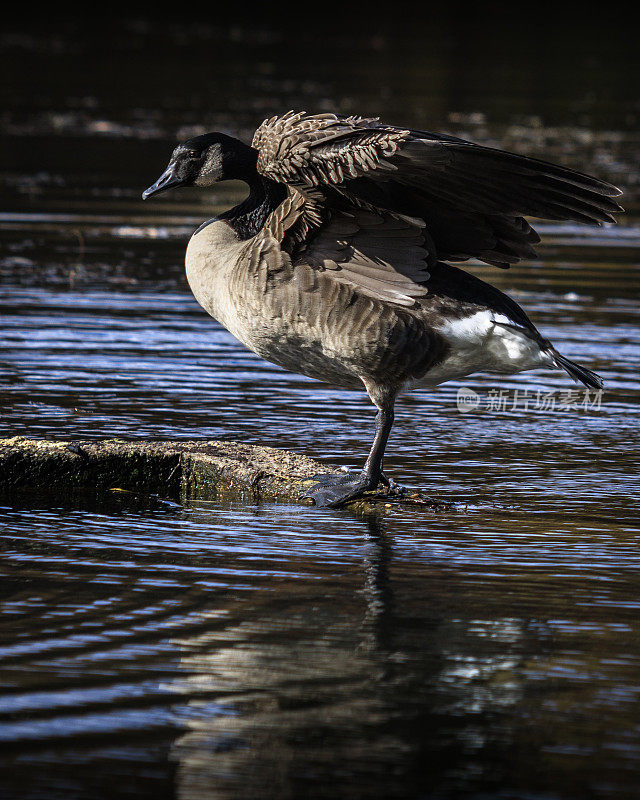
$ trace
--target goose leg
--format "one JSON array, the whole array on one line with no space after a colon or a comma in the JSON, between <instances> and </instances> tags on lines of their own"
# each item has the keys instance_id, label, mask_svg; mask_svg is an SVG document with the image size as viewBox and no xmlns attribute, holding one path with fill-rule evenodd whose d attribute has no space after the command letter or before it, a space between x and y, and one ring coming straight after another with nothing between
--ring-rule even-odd
<instances>
[{"instance_id":1,"label":"goose leg","mask_svg":"<svg viewBox=\"0 0 640 800\"><path fill-rule=\"evenodd\" d=\"M382 471L383 458L385 449L394 421L394 405L392 401L377 409L374 440L368 458L362 471L357 473L332 474L317 476L318 481L304 493L301 497L313 499L316 505L320 507L338 507L348 501L357 498L367 491L376 489L380 482L389 487L390 483Z\"/></svg>"}]
</instances>

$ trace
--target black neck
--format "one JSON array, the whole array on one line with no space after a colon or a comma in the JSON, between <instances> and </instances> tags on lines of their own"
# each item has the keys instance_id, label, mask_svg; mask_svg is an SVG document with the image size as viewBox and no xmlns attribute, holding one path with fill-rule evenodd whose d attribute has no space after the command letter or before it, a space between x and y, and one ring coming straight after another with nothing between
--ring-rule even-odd
<instances>
[{"instance_id":1,"label":"black neck","mask_svg":"<svg viewBox=\"0 0 640 800\"><path fill-rule=\"evenodd\" d=\"M235 231L239 238L243 240L251 238L257 234L263 226L269 214L277 208L286 196L286 189L283 185L270 180L255 172L253 174L243 179L248 183L250 192L248 197L240 204L220 215L218 219L226 221Z\"/></svg>"}]
</instances>

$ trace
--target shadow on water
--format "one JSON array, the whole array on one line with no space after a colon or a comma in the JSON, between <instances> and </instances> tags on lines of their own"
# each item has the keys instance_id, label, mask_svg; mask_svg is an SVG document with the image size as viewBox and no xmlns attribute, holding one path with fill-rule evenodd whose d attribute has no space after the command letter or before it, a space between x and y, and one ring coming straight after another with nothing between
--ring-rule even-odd
<instances>
[{"instance_id":1,"label":"shadow on water","mask_svg":"<svg viewBox=\"0 0 640 800\"><path fill-rule=\"evenodd\" d=\"M635 797L640 773L639 686L638 432L640 333L638 297L638 53L634 27L564 10L553 17L511 5L506 16L492 3L462 18L456 6L423 24L400 2L383 18L344 10L341 30L328 19L294 37L271 22L240 25L226 17L202 22L121 18L8 24L0 39L3 111L0 115L0 435L63 438L233 438L297 450L335 464L359 465L372 433L373 413L363 394L320 385L260 361L202 313L188 291L182 269L185 241L202 220L237 202L243 190L237 184L140 203L140 191L156 178L175 140L214 127L245 138L263 117L290 107L381 115L391 122L438 130L567 164L622 185L628 213L617 228L541 223L540 259L503 273L472 263L468 268L512 294L561 351L604 375L606 389L601 405L539 407L540 396L560 397L570 386L562 375L543 371L501 379L479 375L464 381L482 403L465 414L457 407L458 382L401 399L386 467L394 478L465 506L463 514L392 510L381 518L283 505L191 504L183 509L159 499L112 495L0 500L0 797L7 800L95 800L119 798L494 798L538 800ZM505 390L510 403L489 409L489 397Z\"/></svg>"}]
</instances>

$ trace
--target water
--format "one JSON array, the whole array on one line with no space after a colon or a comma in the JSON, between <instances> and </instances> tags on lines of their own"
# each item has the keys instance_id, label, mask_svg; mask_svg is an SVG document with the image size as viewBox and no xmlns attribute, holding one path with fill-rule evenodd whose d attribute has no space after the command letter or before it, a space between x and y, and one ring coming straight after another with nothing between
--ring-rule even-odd
<instances>
[{"instance_id":1,"label":"water","mask_svg":"<svg viewBox=\"0 0 640 800\"><path fill-rule=\"evenodd\" d=\"M629 29L604 38L582 20L569 46L561 49L556 28L520 30L520 44L494 49L490 61L472 34L473 19L458 28L444 16L425 39L396 23L327 41L331 57L319 63L310 56L311 32L282 53L288 33L268 27L157 25L140 19L108 24L106 31L68 21L54 32L17 26L0 40L5 83L0 128L3 213L0 217L0 435L60 438L232 438L296 450L336 464L360 465L372 435L373 412L365 396L284 372L247 352L198 308L181 274L185 241L202 219L242 196L238 184L168 195L143 205L138 194L158 176L175 138L207 125L245 136L264 115L290 107L383 113L388 120L442 130L565 162L621 184L628 213L620 226L541 225L540 260L505 273L476 265L473 271L514 295L559 350L602 374L607 387L600 407L540 409L539 398L550 391L556 402L573 386L562 374L543 371L510 377L476 376L401 399L389 451L388 474L460 505L458 513L391 512L369 517L293 505L193 503L177 509L127 495L95 498L76 504L33 496L18 506L0 508L0 798L196 798L618 798L640 797L640 625L638 457L640 321L637 278L639 244L637 90L625 74L638 59ZM455 396L463 385L479 394L480 406L460 413ZM509 393L507 408L487 408L500 389ZM549 55L542 63L532 58L541 36Z\"/></svg>"}]
</instances>

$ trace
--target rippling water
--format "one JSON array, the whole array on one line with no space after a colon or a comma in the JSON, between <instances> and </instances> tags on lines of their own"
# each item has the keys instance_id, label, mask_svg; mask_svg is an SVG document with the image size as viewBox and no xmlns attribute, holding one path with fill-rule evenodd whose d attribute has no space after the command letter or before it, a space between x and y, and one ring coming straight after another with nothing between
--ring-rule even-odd
<instances>
[{"instance_id":1,"label":"rippling water","mask_svg":"<svg viewBox=\"0 0 640 800\"><path fill-rule=\"evenodd\" d=\"M291 505L194 503L183 508L127 495L85 499L80 506L35 495L20 506L0 506L0 798L14 799L199 798L627 798L640 796L640 591L638 451L640 337L637 94L622 72L638 60L623 30L605 41L594 28L582 28L569 49L554 49L554 30L521 32L521 48L496 49L489 64L467 29L438 24L429 48L397 26L327 40L334 62L310 63L311 34L292 45L300 70L293 79L274 28L156 26L138 19L99 32L70 22L54 34L20 28L0 38L0 58L8 76L0 125L3 212L0 216L0 436L68 438L231 438L297 450L332 463L360 465L372 436L373 412L365 396L287 373L247 352L197 307L181 274L185 241L201 220L241 197L241 186L221 186L211 193L184 192L142 205L138 193L158 176L174 139L208 125L244 135L265 115L291 106L382 113L391 121L438 129L568 163L621 184L629 212L619 226L541 225L540 259L505 273L475 264L469 268L515 296L557 348L605 377L603 402L571 409L558 405L573 384L561 373L542 371L509 377L476 376L402 398L389 450L389 475L458 502L456 513L399 511L368 517ZM477 392L479 407L462 414L455 401L461 387ZM550 58L532 68L537 36L542 36ZM466 71L452 57L458 44L468 46ZM500 390L509 394L506 407L490 407ZM79 69L91 55L90 81Z\"/></svg>"}]
</instances>

